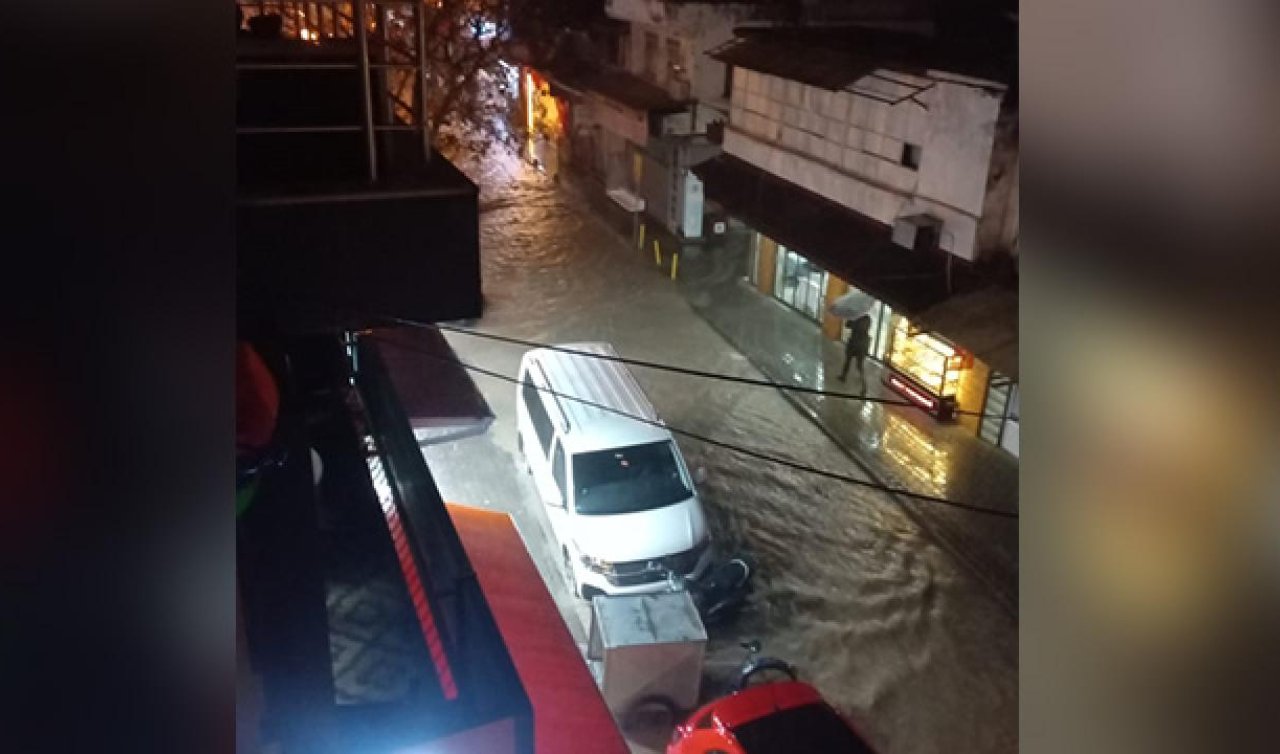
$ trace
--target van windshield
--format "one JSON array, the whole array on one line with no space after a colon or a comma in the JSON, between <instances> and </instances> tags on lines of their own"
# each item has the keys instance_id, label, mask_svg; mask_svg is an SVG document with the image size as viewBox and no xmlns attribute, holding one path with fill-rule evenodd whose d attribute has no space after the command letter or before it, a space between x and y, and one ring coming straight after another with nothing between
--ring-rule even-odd
<instances>
[{"instance_id":1,"label":"van windshield","mask_svg":"<svg viewBox=\"0 0 1280 754\"><path fill-rule=\"evenodd\" d=\"M576 490L576 512L586 515L602 515L635 512L663 507L689 498L692 494L681 475L670 440L576 455L573 461L573 483Z\"/></svg>"}]
</instances>

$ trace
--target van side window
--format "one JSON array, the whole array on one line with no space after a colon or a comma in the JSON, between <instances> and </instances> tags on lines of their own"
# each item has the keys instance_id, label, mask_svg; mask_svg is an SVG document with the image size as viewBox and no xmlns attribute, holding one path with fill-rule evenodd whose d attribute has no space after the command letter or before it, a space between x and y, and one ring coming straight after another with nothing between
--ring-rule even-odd
<instances>
[{"instance_id":1,"label":"van side window","mask_svg":"<svg viewBox=\"0 0 1280 754\"><path fill-rule=\"evenodd\" d=\"M554 480L564 500L568 500L565 476L565 458L563 448L561 444L557 443L554 451L552 470Z\"/></svg>"},{"instance_id":2,"label":"van side window","mask_svg":"<svg viewBox=\"0 0 1280 754\"><path fill-rule=\"evenodd\" d=\"M553 432L552 424L543 404L537 388L527 375L522 386L523 398L533 426L538 437L544 454L548 451Z\"/></svg>"}]
</instances>

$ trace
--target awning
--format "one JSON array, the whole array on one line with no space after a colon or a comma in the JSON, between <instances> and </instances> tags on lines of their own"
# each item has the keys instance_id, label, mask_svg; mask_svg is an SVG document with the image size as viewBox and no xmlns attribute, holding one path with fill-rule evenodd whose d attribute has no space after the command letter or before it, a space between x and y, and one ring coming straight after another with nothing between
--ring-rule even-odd
<instances>
[{"instance_id":1,"label":"awning","mask_svg":"<svg viewBox=\"0 0 1280 754\"><path fill-rule=\"evenodd\" d=\"M928 330L933 331L971 352L994 369L1016 381L1018 376L1018 294L1016 290L999 286L991 286L979 290L954 296L912 317L913 323Z\"/></svg>"},{"instance_id":2,"label":"awning","mask_svg":"<svg viewBox=\"0 0 1280 754\"><path fill-rule=\"evenodd\" d=\"M749 225L907 315L929 308L947 298L946 252L930 253L912 251L893 244L890 227L729 155L725 154L691 167L693 172L704 182L704 194Z\"/></svg>"},{"instance_id":3,"label":"awning","mask_svg":"<svg viewBox=\"0 0 1280 754\"><path fill-rule=\"evenodd\" d=\"M375 329L373 337L402 407L409 420L419 444L424 446L458 439L483 433L494 422L493 414L466 370L457 363L457 357L437 329L407 326Z\"/></svg>"}]
</instances>

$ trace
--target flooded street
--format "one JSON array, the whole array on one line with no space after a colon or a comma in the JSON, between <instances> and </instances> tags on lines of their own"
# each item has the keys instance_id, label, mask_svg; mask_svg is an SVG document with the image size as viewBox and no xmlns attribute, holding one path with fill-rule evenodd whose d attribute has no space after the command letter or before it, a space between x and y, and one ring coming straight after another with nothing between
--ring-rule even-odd
<instances>
[{"instance_id":1,"label":"flooded street","mask_svg":"<svg viewBox=\"0 0 1280 754\"><path fill-rule=\"evenodd\" d=\"M708 475L700 490L720 552L748 552L758 564L752 603L738 620L712 634L704 696L717 694L743 657L737 640L761 638L765 653L790 661L885 754L1005 753L1017 750L1017 623L885 494L780 467L676 436L691 468L704 466ZM478 164L462 165L481 186L481 246L485 311L477 330L540 342L608 341L625 357L756 378L762 376L690 308L673 283L654 271L652 258L628 246L573 194L514 157L495 155ZM560 573L548 523L531 481L520 468L515 443L515 386L491 377L472 374L497 417L488 434L426 450L426 458L447 500L511 512L575 637L584 642L587 603L572 599ZM668 425L843 474L866 478L841 450L774 390L636 368L635 375ZM449 341L464 362L515 377L523 348L449 332Z\"/></svg>"}]
</instances>

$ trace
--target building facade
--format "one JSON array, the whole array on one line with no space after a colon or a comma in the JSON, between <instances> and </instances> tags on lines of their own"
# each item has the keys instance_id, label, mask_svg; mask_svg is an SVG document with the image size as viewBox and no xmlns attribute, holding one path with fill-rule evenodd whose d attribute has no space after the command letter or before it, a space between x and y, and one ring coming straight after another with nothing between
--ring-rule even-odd
<instances>
[{"instance_id":1,"label":"building facade","mask_svg":"<svg viewBox=\"0 0 1280 754\"><path fill-rule=\"evenodd\" d=\"M707 185L707 197L746 229L749 254L746 276L754 287L811 320L830 339L842 338L844 318L830 311L836 300L853 301L872 318L872 357L886 366L886 385L941 420L955 420L984 439L1017 454L1016 290L988 283L980 272L1014 258L1018 241L1016 111L1008 103L1009 79L960 48L904 33L861 28L856 30L748 31L710 54L731 68L729 120L724 130L724 155L695 168Z\"/></svg>"}]
</instances>

